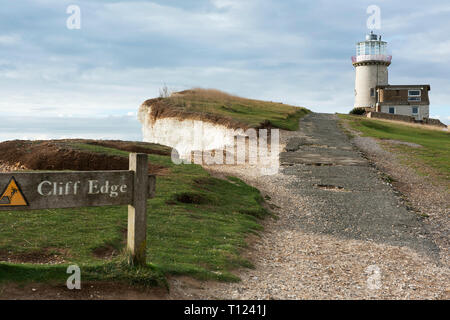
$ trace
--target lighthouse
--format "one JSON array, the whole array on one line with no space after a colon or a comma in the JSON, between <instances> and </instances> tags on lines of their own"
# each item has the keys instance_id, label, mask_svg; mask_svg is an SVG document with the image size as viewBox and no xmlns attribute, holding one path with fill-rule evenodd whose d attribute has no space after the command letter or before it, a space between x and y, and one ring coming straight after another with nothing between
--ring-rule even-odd
<instances>
[{"instance_id":1,"label":"lighthouse","mask_svg":"<svg viewBox=\"0 0 450 320\"><path fill-rule=\"evenodd\" d=\"M356 55L352 57L352 62L355 69L355 98L354 107L375 108L377 103L378 94L377 89L378 86L388 86L388 67L391 63L392 56L387 55L387 42L381 40L381 37L372 32L366 36L366 40L356 43Z\"/></svg>"}]
</instances>

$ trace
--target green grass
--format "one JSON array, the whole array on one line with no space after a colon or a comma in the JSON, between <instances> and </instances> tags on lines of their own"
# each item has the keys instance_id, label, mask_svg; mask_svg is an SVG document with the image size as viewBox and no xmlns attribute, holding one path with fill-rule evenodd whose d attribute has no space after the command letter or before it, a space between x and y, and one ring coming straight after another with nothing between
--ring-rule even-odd
<instances>
[{"instance_id":1,"label":"green grass","mask_svg":"<svg viewBox=\"0 0 450 320\"><path fill-rule=\"evenodd\" d=\"M209 89L194 89L188 91L183 94L177 94L162 100L172 107L182 109L186 111L200 114L205 113L221 116L235 120L254 128L258 128L264 123L269 123L273 126L281 129L290 130L298 130L298 120L302 117L310 112L307 108L297 107L280 103L249 99L233 96L217 90Z\"/></svg>"},{"instance_id":2,"label":"green grass","mask_svg":"<svg viewBox=\"0 0 450 320\"><path fill-rule=\"evenodd\" d=\"M67 145L74 149L93 153L97 153L115 156L125 157L128 158L129 152L109 147L102 146L90 144L89 143L69 142ZM156 154L148 154L148 159L150 163L162 165L168 167L176 166L170 161L170 157ZM151 145L149 152L152 150L156 150L153 148L154 144L148 144Z\"/></svg>"},{"instance_id":3,"label":"green grass","mask_svg":"<svg viewBox=\"0 0 450 320\"><path fill-rule=\"evenodd\" d=\"M83 265L81 269L81 277L82 281L119 281L136 285L148 287L155 286L161 286L168 287L167 281L163 273L154 266L150 264L139 267L131 267L123 261L112 262ZM66 272L69 264L50 265L40 264L42 265L32 264L18 264L0 263L0 283L12 283L24 284L29 282L54 283L64 284L70 275Z\"/></svg>"},{"instance_id":4,"label":"green grass","mask_svg":"<svg viewBox=\"0 0 450 320\"><path fill-rule=\"evenodd\" d=\"M450 133L445 131L422 128L405 124L389 122L348 115L339 115L341 119L348 120L351 127L355 130L362 132L364 136L368 136L384 140L388 139L414 143L422 146L421 148L417 148L404 145L389 145L389 148L397 151L404 155L404 160L410 165L418 170L421 174L429 174L430 168L437 178L448 183L450 182Z\"/></svg>"},{"instance_id":5,"label":"green grass","mask_svg":"<svg viewBox=\"0 0 450 320\"><path fill-rule=\"evenodd\" d=\"M9 253L13 256L27 256L45 253L55 254L67 261L62 265L14 264L0 263L0 282L63 281L67 280L66 267L71 264L80 265L83 279L124 281L147 285L164 284L165 275L190 275L197 278L230 281L239 280L232 272L240 266L251 267L251 263L244 259L240 254L246 246L245 237L261 230L260 219L268 214L262 205L263 200L258 190L236 178L218 179L211 176L200 166L191 164L174 165L169 156L149 154L149 158L151 162L166 166L170 172L157 178L156 197L148 201L147 267L143 268L132 268L124 264L126 257L124 248L126 244L125 233L127 222L127 206L115 206L90 208L3 212L0 213L0 252ZM73 147L84 150L127 157L128 153L115 149L79 143ZM94 250L105 247L114 248L120 253L110 260L102 259L94 255Z\"/></svg>"},{"instance_id":6,"label":"green grass","mask_svg":"<svg viewBox=\"0 0 450 320\"><path fill-rule=\"evenodd\" d=\"M72 143L67 144L74 149L96 153L101 153L110 155L117 156L127 157L129 153L126 151L121 150L113 148L96 145L74 142Z\"/></svg>"},{"instance_id":7,"label":"green grass","mask_svg":"<svg viewBox=\"0 0 450 320\"><path fill-rule=\"evenodd\" d=\"M91 152L102 153L112 155L128 157L128 151L121 150L111 147L103 146L98 144L90 143L83 141L63 140L65 145L67 145L76 150L79 150ZM136 142L131 142L129 143L148 150L145 152L157 154L162 152L170 154L171 148L162 145L150 143Z\"/></svg>"}]
</instances>

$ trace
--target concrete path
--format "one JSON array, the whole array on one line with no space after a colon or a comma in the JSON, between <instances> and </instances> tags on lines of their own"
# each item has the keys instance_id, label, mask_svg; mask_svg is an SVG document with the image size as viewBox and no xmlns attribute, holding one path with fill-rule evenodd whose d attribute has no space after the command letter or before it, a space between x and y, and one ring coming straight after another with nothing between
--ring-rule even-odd
<instances>
[{"instance_id":1,"label":"concrete path","mask_svg":"<svg viewBox=\"0 0 450 320\"><path fill-rule=\"evenodd\" d=\"M312 213L307 216L299 216L298 223L304 230L363 240L373 240L377 242L398 246L406 246L438 258L439 250L432 241L420 217L417 213L407 210L400 199L378 171L371 167L368 161L362 157L361 153L354 148L345 134L338 126L337 116L328 114L310 114L301 121L299 136L289 139L285 151L280 157L284 175L293 175L298 179L288 186L294 194L298 194L309 199L310 203L314 204Z\"/></svg>"}]
</instances>

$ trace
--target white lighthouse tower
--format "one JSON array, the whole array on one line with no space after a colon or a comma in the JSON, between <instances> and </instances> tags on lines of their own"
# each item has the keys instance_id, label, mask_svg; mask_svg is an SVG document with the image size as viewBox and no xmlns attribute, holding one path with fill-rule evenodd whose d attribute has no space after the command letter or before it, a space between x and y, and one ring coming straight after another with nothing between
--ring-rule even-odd
<instances>
[{"instance_id":1,"label":"white lighthouse tower","mask_svg":"<svg viewBox=\"0 0 450 320\"><path fill-rule=\"evenodd\" d=\"M352 63L356 70L355 85L355 100L354 107L366 107L375 108L377 100L377 86L388 85L388 67L391 63L392 56L387 55L387 42L381 41L381 37L372 32L366 36L366 40L357 43L356 48L356 56L352 56Z\"/></svg>"}]
</instances>

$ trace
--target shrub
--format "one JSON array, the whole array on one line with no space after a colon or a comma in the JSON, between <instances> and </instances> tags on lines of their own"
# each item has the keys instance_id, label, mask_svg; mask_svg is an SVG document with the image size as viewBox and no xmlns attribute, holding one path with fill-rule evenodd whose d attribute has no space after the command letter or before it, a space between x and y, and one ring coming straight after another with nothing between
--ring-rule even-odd
<instances>
[{"instance_id":1,"label":"shrub","mask_svg":"<svg viewBox=\"0 0 450 320\"><path fill-rule=\"evenodd\" d=\"M159 97L162 98L166 98L170 97L172 93L170 89L168 88L166 84L165 83L163 87L159 89Z\"/></svg>"},{"instance_id":2,"label":"shrub","mask_svg":"<svg viewBox=\"0 0 450 320\"><path fill-rule=\"evenodd\" d=\"M349 113L349 114L356 115L364 115L366 113L365 108L361 107L356 107L352 109Z\"/></svg>"}]
</instances>

